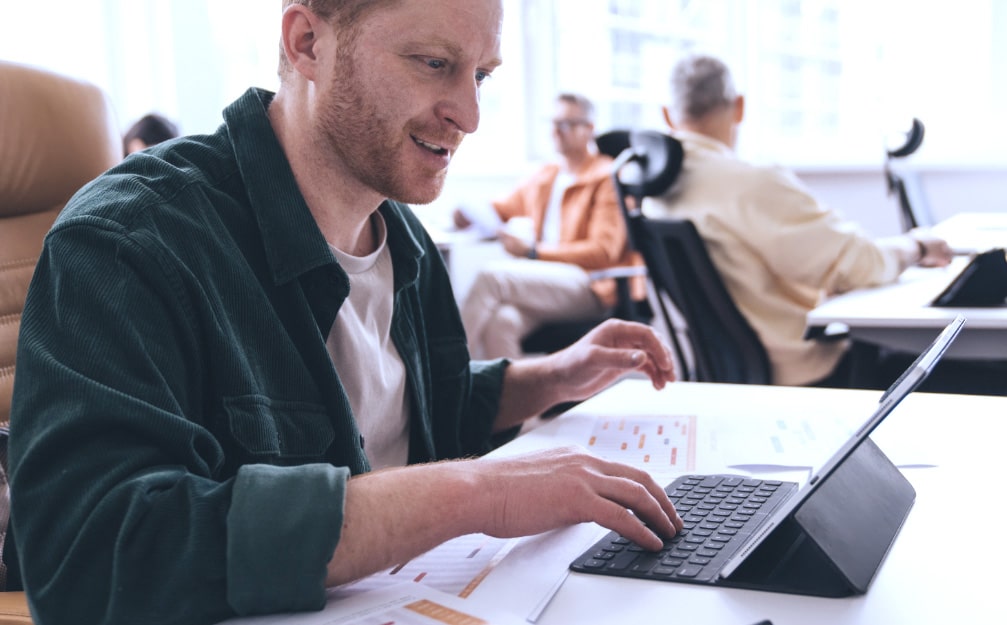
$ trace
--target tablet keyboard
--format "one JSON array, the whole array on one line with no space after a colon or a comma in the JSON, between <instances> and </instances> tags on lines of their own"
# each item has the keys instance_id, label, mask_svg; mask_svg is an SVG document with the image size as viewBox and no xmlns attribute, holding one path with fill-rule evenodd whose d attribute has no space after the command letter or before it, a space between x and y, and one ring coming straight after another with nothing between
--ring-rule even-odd
<instances>
[{"instance_id":1,"label":"tablet keyboard","mask_svg":"<svg viewBox=\"0 0 1007 625\"><path fill-rule=\"evenodd\" d=\"M664 489L684 521L684 529L666 543L660 552L647 551L612 531L571 563L571 569L580 572L639 578L706 583L714 582L721 568L783 501L790 497L797 489L797 483L755 479L731 475L687 475L678 478Z\"/></svg>"}]
</instances>

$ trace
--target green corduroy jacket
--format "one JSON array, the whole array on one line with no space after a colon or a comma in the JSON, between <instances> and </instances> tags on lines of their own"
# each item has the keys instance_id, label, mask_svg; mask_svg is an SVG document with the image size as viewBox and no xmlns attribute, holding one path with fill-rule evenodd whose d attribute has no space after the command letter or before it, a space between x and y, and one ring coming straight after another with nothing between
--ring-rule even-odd
<instances>
[{"instance_id":1,"label":"green corduroy jacket","mask_svg":"<svg viewBox=\"0 0 1007 625\"><path fill-rule=\"evenodd\" d=\"M130 157L77 193L50 231L29 292L18 347L10 443L13 531L23 582L38 623L201 624L239 615L322 608L326 566L340 537L346 479L369 468L349 405L324 342L347 291L348 282L308 210L266 115L271 93L253 88L224 111L224 123L214 134L183 138ZM447 272L435 247L409 207L390 201L381 205L396 274L392 336L406 366L412 411L410 461L419 462L488 452L506 362L471 363Z\"/></svg>"}]
</instances>

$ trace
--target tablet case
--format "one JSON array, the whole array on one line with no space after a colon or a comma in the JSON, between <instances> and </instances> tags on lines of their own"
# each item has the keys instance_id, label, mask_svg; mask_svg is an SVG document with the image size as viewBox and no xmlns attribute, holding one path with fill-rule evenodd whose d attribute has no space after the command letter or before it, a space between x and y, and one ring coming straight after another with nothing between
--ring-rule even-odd
<instances>
[{"instance_id":1,"label":"tablet case","mask_svg":"<svg viewBox=\"0 0 1007 625\"><path fill-rule=\"evenodd\" d=\"M933 302L931 305L945 307L987 307L1004 305L1007 294L1007 259L1004 248L997 248L976 255L963 270Z\"/></svg>"},{"instance_id":2,"label":"tablet case","mask_svg":"<svg viewBox=\"0 0 1007 625\"><path fill-rule=\"evenodd\" d=\"M825 597L841 597L865 593L899 532L915 500L915 489L869 437L853 451L784 522L773 530L771 534L731 576L718 580L717 585Z\"/></svg>"}]
</instances>

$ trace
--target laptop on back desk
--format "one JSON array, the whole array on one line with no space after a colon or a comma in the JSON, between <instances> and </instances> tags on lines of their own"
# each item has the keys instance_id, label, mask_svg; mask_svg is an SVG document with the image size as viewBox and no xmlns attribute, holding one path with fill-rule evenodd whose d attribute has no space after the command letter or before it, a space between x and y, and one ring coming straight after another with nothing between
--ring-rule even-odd
<instances>
[{"instance_id":1,"label":"laptop on back desk","mask_svg":"<svg viewBox=\"0 0 1007 625\"><path fill-rule=\"evenodd\" d=\"M959 315L881 397L875 410L804 485L732 475L688 475L677 478L665 489L687 525L658 552L648 552L612 531L571 563L570 569L584 573L734 587L819 596L838 597L864 593L891 546L916 498L913 487L868 436L884 418L927 377L966 322Z\"/></svg>"}]
</instances>

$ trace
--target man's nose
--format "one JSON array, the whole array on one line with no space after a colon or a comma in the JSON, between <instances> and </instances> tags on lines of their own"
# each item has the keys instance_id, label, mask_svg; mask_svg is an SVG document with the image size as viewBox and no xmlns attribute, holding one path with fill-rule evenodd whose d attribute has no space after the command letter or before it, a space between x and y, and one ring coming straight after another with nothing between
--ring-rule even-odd
<instances>
[{"instance_id":1,"label":"man's nose","mask_svg":"<svg viewBox=\"0 0 1007 625\"><path fill-rule=\"evenodd\" d=\"M454 83L449 91L445 93L439 104L438 116L467 134L473 133L478 127L480 119L479 97L479 85L473 76L468 79L459 79Z\"/></svg>"}]
</instances>

